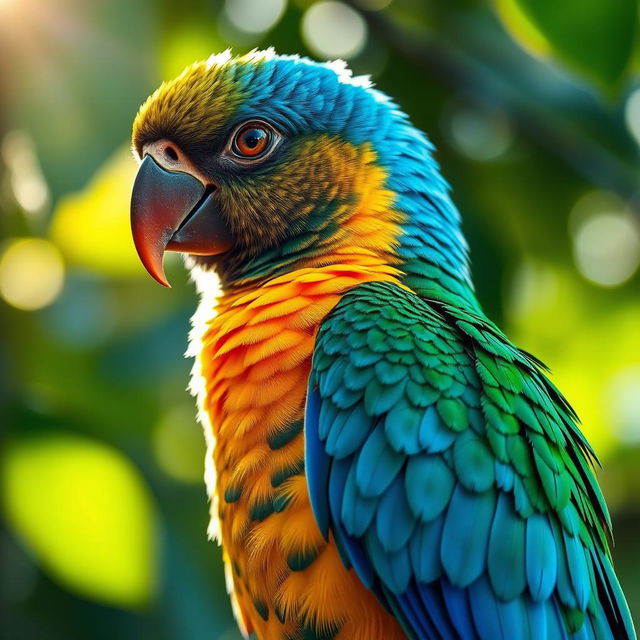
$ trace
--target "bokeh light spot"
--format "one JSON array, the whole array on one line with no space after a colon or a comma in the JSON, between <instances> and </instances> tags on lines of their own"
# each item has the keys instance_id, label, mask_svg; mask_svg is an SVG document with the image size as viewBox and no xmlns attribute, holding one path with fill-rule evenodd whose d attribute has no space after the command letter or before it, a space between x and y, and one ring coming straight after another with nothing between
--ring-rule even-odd
<instances>
[{"instance_id":1,"label":"bokeh light spot","mask_svg":"<svg viewBox=\"0 0 640 640\"><path fill-rule=\"evenodd\" d=\"M37 238L21 238L11 241L0 257L0 294L5 301L16 308L23 310L34 310L42 308L53 302L61 292L64 282L64 266L60 252L50 241Z\"/></svg>"},{"instance_id":2,"label":"bokeh light spot","mask_svg":"<svg viewBox=\"0 0 640 640\"><path fill-rule=\"evenodd\" d=\"M3 138L1 149L2 157L8 169L9 180L13 194L17 202L27 213L36 214L42 211L49 201L49 190L40 166L32 139L24 131L12 131Z\"/></svg>"},{"instance_id":3,"label":"bokeh light spot","mask_svg":"<svg viewBox=\"0 0 640 640\"><path fill-rule=\"evenodd\" d=\"M281 19L286 7L286 0L226 0L224 7L224 11L230 23L239 30L248 33L262 33L272 28Z\"/></svg>"},{"instance_id":4,"label":"bokeh light spot","mask_svg":"<svg viewBox=\"0 0 640 640\"><path fill-rule=\"evenodd\" d=\"M625 121L628 129L638 144L640 144L640 87L631 93L628 97L625 104Z\"/></svg>"},{"instance_id":5,"label":"bokeh light spot","mask_svg":"<svg viewBox=\"0 0 640 640\"><path fill-rule=\"evenodd\" d=\"M351 59L362 51L366 43L367 35L367 27L362 17L350 7L341 2L331 1L323 1L312 5L303 16L302 27L302 34L306 44L318 57L326 59L337 58Z\"/></svg>"},{"instance_id":6,"label":"bokeh light spot","mask_svg":"<svg viewBox=\"0 0 640 640\"><path fill-rule=\"evenodd\" d=\"M160 467L170 476L180 481L190 483L203 483L204 471L205 445L202 430L197 423L192 405L174 407L160 419L154 431L153 442L154 453Z\"/></svg>"},{"instance_id":7,"label":"bokeh light spot","mask_svg":"<svg viewBox=\"0 0 640 640\"><path fill-rule=\"evenodd\" d=\"M583 223L594 216L605 212L624 213L626 206L624 200L614 192L598 189L588 191L579 197L570 211L568 222L568 229L571 236L574 236Z\"/></svg>"},{"instance_id":8,"label":"bokeh light spot","mask_svg":"<svg viewBox=\"0 0 640 640\"><path fill-rule=\"evenodd\" d=\"M509 284L507 299L507 309L510 315L515 318L524 318L535 311L547 309L555 304L559 291L558 275L552 266L542 262L527 258L516 269Z\"/></svg>"},{"instance_id":9,"label":"bokeh light spot","mask_svg":"<svg viewBox=\"0 0 640 640\"><path fill-rule=\"evenodd\" d=\"M622 442L635 445L640 444L640 363L629 366L615 373L610 380L605 390L606 406L610 408L611 414L611 427Z\"/></svg>"},{"instance_id":10,"label":"bokeh light spot","mask_svg":"<svg viewBox=\"0 0 640 640\"><path fill-rule=\"evenodd\" d=\"M581 274L590 281L605 287L617 286L628 280L636 271L640 262L640 231L635 221L623 213L617 212L602 212L583 221L577 228L573 237L573 249L576 265Z\"/></svg>"},{"instance_id":11,"label":"bokeh light spot","mask_svg":"<svg viewBox=\"0 0 640 640\"><path fill-rule=\"evenodd\" d=\"M513 134L511 126L507 118L500 113L466 105L454 107L449 115L449 125L451 142L458 152L473 160L480 161L489 161L498 158L508 150L513 140Z\"/></svg>"}]
</instances>

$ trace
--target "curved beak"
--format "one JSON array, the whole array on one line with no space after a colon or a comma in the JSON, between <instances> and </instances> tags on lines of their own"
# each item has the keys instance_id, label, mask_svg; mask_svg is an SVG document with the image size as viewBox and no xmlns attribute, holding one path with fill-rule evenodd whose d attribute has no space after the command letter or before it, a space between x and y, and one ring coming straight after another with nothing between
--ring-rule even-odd
<instances>
[{"instance_id":1,"label":"curved beak","mask_svg":"<svg viewBox=\"0 0 640 640\"><path fill-rule=\"evenodd\" d=\"M232 245L231 233L224 220L216 195L216 188L212 186L205 187L201 181L187 173L167 170L160 166L150 155L146 155L139 168L133 187L131 205L131 224L134 243L142 263L153 278L163 285L169 287L163 268L163 258L165 250L201 255L216 255L228 251Z\"/></svg>"}]
</instances>

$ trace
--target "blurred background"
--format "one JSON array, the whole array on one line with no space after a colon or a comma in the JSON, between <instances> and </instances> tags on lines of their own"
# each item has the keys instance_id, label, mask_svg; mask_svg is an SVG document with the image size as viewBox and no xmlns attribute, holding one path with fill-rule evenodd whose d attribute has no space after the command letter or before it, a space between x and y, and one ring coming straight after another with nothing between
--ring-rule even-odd
<instances>
[{"instance_id":1,"label":"blurred background","mask_svg":"<svg viewBox=\"0 0 640 640\"><path fill-rule=\"evenodd\" d=\"M130 127L138 106L161 80L175 76L186 64L231 46L236 53L263 46L322 59L345 58L356 72L370 74L434 140L445 176L451 181L471 248L478 294L489 315L520 345L550 364L555 381L577 410L605 468L598 474L614 518L616 565L635 617L640 618L640 219L640 59L637 0L562 0L355 0L348 2L297 0L161 0L0 0L0 378L2 529L0 533L1 592L0 637L26 639L238 638L224 589L219 548L206 540L208 512L202 477L204 442L187 386L190 364L183 356L196 295L179 258L169 255L168 273L174 289L165 291L150 279L135 257L128 226L128 199L136 167L129 150Z\"/></svg>"}]
</instances>

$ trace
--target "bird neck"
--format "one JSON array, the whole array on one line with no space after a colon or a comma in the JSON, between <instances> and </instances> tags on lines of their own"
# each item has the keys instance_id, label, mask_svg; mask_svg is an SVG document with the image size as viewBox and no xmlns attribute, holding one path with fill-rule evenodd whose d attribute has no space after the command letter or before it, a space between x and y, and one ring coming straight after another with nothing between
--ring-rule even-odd
<instances>
[{"instance_id":1,"label":"bird neck","mask_svg":"<svg viewBox=\"0 0 640 640\"><path fill-rule=\"evenodd\" d=\"M421 297L448 302L458 306L480 310L473 288L469 266L468 247L461 228L461 217L450 196L450 187L440 172L440 168L433 155L434 147L424 134L413 127L404 113L394 109L391 113L392 124L389 128L389 134L382 137L376 146L378 157L385 160L389 172L384 186L394 193L394 208L400 212L403 218L400 232L396 240L400 268L404 272L403 283L418 293Z\"/></svg>"}]
</instances>

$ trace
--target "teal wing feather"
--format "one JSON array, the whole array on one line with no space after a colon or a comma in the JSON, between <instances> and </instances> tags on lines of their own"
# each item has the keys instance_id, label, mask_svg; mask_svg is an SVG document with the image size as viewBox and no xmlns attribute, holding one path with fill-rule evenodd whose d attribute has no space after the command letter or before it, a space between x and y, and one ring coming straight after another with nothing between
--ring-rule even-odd
<instances>
[{"instance_id":1,"label":"teal wing feather","mask_svg":"<svg viewBox=\"0 0 640 640\"><path fill-rule=\"evenodd\" d=\"M495 326L475 310L468 311L440 302L426 300L390 283L367 283L347 293L319 329L314 355L305 420L307 477L316 520L325 535L332 531L343 560L398 618L409 636L414 639L515 640L559 639L592 640L628 640L636 638L629 612L612 567L608 544L609 516L591 468L596 457L578 428L576 416L533 357L514 347Z\"/></svg>"}]
</instances>

